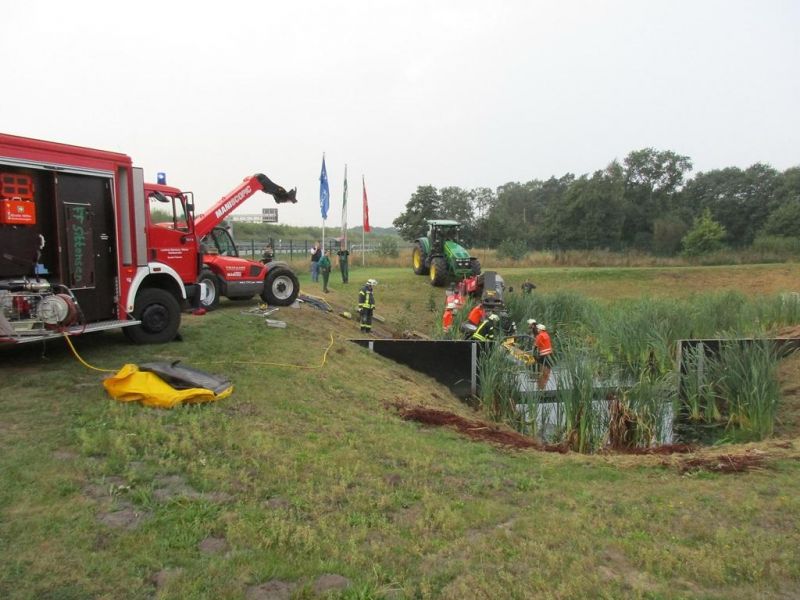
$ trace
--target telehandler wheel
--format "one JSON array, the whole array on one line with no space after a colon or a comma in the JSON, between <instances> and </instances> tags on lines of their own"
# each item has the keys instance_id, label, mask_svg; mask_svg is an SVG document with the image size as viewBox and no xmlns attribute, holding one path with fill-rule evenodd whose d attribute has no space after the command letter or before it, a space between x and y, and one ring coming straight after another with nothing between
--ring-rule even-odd
<instances>
[{"instance_id":1,"label":"telehandler wheel","mask_svg":"<svg viewBox=\"0 0 800 600\"><path fill-rule=\"evenodd\" d=\"M473 276L481 274L481 265L479 260L475 258L471 258L469 264L471 272Z\"/></svg>"},{"instance_id":2,"label":"telehandler wheel","mask_svg":"<svg viewBox=\"0 0 800 600\"><path fill-rule=\"evenodd\" d=\"M213 310L217 308L220 302L221 286L219 278L209 270L203 270L198 278L198 282L201 286L200 295L200 306L208 310Z\"/></svg>"},{"instance_id":3,"label":"telehandler wheel","mask_svg":"<svg viewBox=\"0 0 800 600\"><path fill-rule=\"evenodd\" d=\"M129 339L136 344L157 344L169 342L175 339L181 320L180 307L177 299L169 292L160 288L147 288L139 291L135 301L133 316L142 323L136 326L126 327L122 330Z\"/></svg>"},{"instance_id":4,"label":"telehandler wheel","mask_svg":"<svg viewBox=\"0 0 800 600\"><path fill-rule=\"evenodd\" d=\"M447 263L445 258L441 257L436 257L432 259L429 273L431 285L439 287L446 285L448 277L447 270Z\"/></svg>"},{"instance_id":5,"label":"telehandler wheel","mask_svg":"<svg viewBox=\"0 0 800 600\"><path fill-rule=\"evenodd\" d=\"M261 295L262 300L270 305L281 306L289 306L295 301L299 293L299 283L296 276L291 270L284 268L275 268L270 269L266 277L264 289Z\"/></svg>"},{"instance_id":6,"label":"telehandler wheel","mask_svg":"<svg viewBox=\"0 0 800 600\"><path fill-rule=\"evenodd\" d=\"M416 275L426 275L429 273L429 269L426 265L426 256L421 244L417 241L412 251L412 267Z\"/></svg>"}]
</instances>

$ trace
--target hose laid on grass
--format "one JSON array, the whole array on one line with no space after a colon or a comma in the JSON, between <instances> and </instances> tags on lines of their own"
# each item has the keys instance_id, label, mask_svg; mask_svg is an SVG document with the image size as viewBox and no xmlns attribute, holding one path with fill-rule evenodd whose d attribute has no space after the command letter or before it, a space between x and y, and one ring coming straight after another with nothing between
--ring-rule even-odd
<instances>
[{"instance_id":1,"label":"hose laid on grass","mask_svg":"<svg viewBox=\"0 0 800 600\"><path fill-rule=\"evenodd\" d=\"M91 365L84 360L78 353L72 342L71 343L70 336L66 333L64 333L64 337L71 351L78 361L84 366L90 369L95 371L112 373L116 372L115 370L105 369L99 368Z\"/></svg>"},{"instance_id":2,"label":"hose laid on grass","mask_svg":"<svg viewBox=\"0 0 800 600\"><path fill-rule=\"evenodd\" d=\"M320 365L297 365L264 361L201 361L200 364L228 364L251 365L258 365L275 366L291 368L306 369L310 370L323 368L326 363L328 354L334 343L333 333L330 333L330 342L323 355ZM106 369L95 367L86 362L78 353L70 339L68 334L64 333L64 337L71 351L78 361L84 366L94 371L113 373L117 371Z\"/></svg>"},{"instance_id":3,"label":"hose laid on grass","mask_svg":"<svg viewBox=\"0 0 800 600\"><path fill-rule=\"evenodd\" d=\"M263 361L214 361L212 362L204 361L200 364L225 364L246 365L269 366L274 366L292 368L313 370L314 369L320 369L324 367L326 363L328 354L334 343L333 333L330 333L330 342L325 351L321 363L318 365L300 365Z\"/></svg>"}]
</instances>

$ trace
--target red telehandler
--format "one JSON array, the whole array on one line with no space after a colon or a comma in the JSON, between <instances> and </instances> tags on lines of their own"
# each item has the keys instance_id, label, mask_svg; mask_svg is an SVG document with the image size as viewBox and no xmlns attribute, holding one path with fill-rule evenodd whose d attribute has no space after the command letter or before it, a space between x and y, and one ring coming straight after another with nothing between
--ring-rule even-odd
<instances>
[{"instance_id":1,"label":"red telehandler","mask_svg":"<svg viewBox=\"0 0 800 600\"><path fill-rule=\"evenodd\" d=\"M277 203L296 202L296 190L287 191L260 173L247 178L191 224L191 212L193 208L192 194L171 186L146 183L145 190L152 213L171 214L172 222L153 225L154 253L161 253L161 259L173 266L187 284L198 284L198 289L194 301L195 305L211 310L217 307L222 296L236 300L252 299L257 293L269 305L287 306L294 302L299 292L299 281L287 263L276 261L265 264L239 257L237 248L228 230L219 226L231 212L259 191L272 195Z\"/></svg>"}]
</instances>

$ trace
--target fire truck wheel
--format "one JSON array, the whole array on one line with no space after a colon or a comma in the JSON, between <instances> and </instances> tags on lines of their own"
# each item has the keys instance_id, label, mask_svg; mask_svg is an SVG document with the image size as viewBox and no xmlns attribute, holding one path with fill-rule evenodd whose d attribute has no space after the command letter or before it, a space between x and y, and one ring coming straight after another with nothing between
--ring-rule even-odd
<instances>
[{"instance_id":1,"label":"fire truck wheel","mask_svg":"<svg viewBox=\"0 0 800 600\"><path fill-rule=\"evenodd\" d=\"M219 278L210 271L203 270L198 278L198 282L201 286L200 295L201 293L200 306L208 310L213 310L217 308L220 301L221 287Z\"/></svg>"},{"instance_id":2,"label":"fire truck wheel","mask_svg":"<svg viewBox=\"0 0 800 600\"><path fill-rule=\"evenodd\" d=\"M267 304L278 306L289 306L295 301L299 293L299 283L296 276L291 270L283 268L274 268L269 271L266 277L265 284L261 297Z\"/></svg>"},{"instance_id":3,"label":"fire truck wheel","mask_svg":"<svg viewBox=\"0 0 800 600\"><path fill-rule=\"evenodd\" d=\"M147 288L139 291L135 302L134 317L142 322L139 326L127 327L123 329L127 337L136 344L154 344L170 342L175 338L180 324L180 307L176 298L168 291L158 288Z\"/></svg>"}]
</instances>

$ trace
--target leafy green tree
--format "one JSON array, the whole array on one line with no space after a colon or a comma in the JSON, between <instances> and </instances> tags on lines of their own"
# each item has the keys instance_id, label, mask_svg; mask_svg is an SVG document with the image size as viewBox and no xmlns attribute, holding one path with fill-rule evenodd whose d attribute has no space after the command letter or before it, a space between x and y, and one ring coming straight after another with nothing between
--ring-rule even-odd
<instances>
[{"instance_id":1,"label":"leafy green tree","mask_svg":"<svg viewBox=\"0 0 800 600\"><path fill-rule=\"evenodd\" d=\"M687 224L681 219L674 215L666 215L666 216L655 219L653 223L653 232L652 249L656 254L667 255L672 255L680 252L683 237L685 236L688 230Z\"/></svg>"},{"instance_id":2,"label":"leafy green tree","mask_svg":"<svg viewBox=\"0 0 800 600\"><path fill-rule=\"evenodd\" d=\"M695 216L708 209L714 219L724 226L727 232L727 240L731 245L740 247L750 245L758 231L763 227L772 211L782 204L785 192L783 176L774 169L765 164L755 164L745 170L734 167L700 173L687 184L681 195L683 210Z\"/></svg>"},{"instance_id":3,"label":"leafy green tree","mask_svg":"<svg viewBox=\"0 0 800 600\"><path fill-rule=\"evenodd\" d=\"M385 236L380 238L378 249L378 254L383 257L388 257L395 258L399 256L399 246L396 238L389 236Z\"/></svg>"},{"instance_id":4,"label":"leafy green tree","mask_svg":"<svg viewBox=\"0 0 800 600\"><path fill-rule=\"evenodd\" d=\"M507 239L500 243L497 249L497 256L502 259L509 258L516 261L524 258L528 251L527 246L523 240L517 240Z\"/></svg>"},{"instance_id":5,"label":"leafy green tree","mask_svg":"<svg viewBox=\"0 0 800 600\"><path fill-rule=\"evenodd\" d=\"M710 210L706 209L700 217L696 218L692 227L683 239L682 244L684 249L684 253L688 256L697 256L715 251L720 249L724 246L723 241L726 235L726 229L712 218Z\"/></svg>"},{"instance_id":6,"label":"leafy green tree","mask_svg":"<svg viewBox=\"0 0 800 600\"><path fill-rule=\"evenodd\" d=\"M474 243L476 236L476 220L474 212L473 201L474 196L472 192L458 187L446 187L439 190L440 202L440 211L439 218L451 219L457 221L462 225L460 233L461 242L469 247Z\"/></svg>"},{"instance_id":7,"label":"leafy green tree","mask_svg":"<svg viewBox=\"0 0 800 600\"><path fill-rule=\"evenodd\" d=\"M796 198L784 204L773 211L769 216L765 224L760 233L767 235L778 236L791 236L796 237L800 236L800 199Z\"/></svg>"},{"instance_id":8,"label":"leafy green tree","mask_svg":"<svg viewBox=\"0 0 800 600\"><path fill-rule=\"evenodd\" d=\"M692 163L689 157L670 151L661 151L650 148L630 152L624 161L625 193L625 220L623 226L623 238L626 243L649 250L653 240L655 218L666 213L674 207L674 198L683 185L685 176L692 168Z\"/></svg>"},{"instance_id":9,"label":"leafy green tree","mask_svg":"<svg viewBox=\"0 0 800 600\"><path fill-rule=\"evenodd\" d=\"M589 249L596 248L616 248L620 247L624 217L624 207L623 203L624 183L622 170L619 164L614 161L605 170L595 172L592 177L585 175L570 184L562 201L550 207L545 216L545 229L544 242L552 247Z\"/></svg>"},{"instance_id":10,"label":"leafy green tree","mask_svg":"<svg viewBox=\"0 0 800 600\"><path fill-rule=\"evenodd\" d=\"M398 230L402 238L408 241L412 241L426 234L427 230L427 220L438 218L441 210L441 199L436 187L429 186L419 186L406 205L406 210L392 222Z\"/></svg>"}]
</instances>

